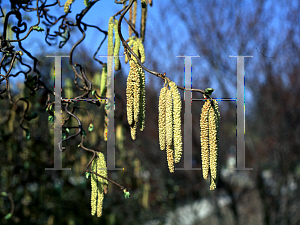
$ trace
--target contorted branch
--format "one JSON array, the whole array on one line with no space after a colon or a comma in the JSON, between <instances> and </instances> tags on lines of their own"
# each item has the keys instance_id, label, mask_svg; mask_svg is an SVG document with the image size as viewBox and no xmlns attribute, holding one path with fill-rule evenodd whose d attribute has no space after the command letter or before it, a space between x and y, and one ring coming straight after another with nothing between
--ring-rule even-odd
<instances>
[{"instance_id":1,"label":"contorted branch","mask_svg":"<svg viewBox=\"0 0 300 225\"><path fill-rule=\"evenodd\" d=\"M163 79L166 79L165 74L167 73L162 74L158 72L153 71L147 68L143 65L139 59L139 58L132 50L128 45L124 39L121 30L121 24L122 20L127 12L130 8L135 0L130 0L129 4L126 7L120 17L118 25L118 32L126 53L126 55L128 50L136 59L138 64L146 71L154 75ZM200 89L190 89L190 91L199 92L205 95L205 91ZM182 90L188 90L185 88L177 85L178 88ZM209 99L210 97L206 95Z\"/></svg>"}]
</instances>

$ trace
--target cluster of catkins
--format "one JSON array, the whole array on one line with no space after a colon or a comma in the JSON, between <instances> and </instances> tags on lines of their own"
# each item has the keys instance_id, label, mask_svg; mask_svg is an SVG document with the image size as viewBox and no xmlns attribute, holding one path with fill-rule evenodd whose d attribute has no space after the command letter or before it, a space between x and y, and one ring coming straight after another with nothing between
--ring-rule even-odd
<instances>
[{"instance_id":1,"label":"cluster of catkins","mask_svg":"<svg viewBox=\"0 0 300 225\"><path fill-rule=\"evenodd\" d=\"M92 173L91 176L91 215L95 215L97 210L97 217L100 217L102 214L102 208L104 196L104 192L105 194L107 193L108 181ZM105 159L103 153L99 152L98 152L95 157L92 163L92 171L95 172L104 177L107 178L107 169Z\"/></svg>"},{"instance_id":2,"label":"cluster of catkins","mask_svg":"<svg viewBox=\"0 0 300 225\"><path fill-rule=\"evenodd\" d=\"M215 190L218 178L218 162L219 140L219 136L218 132L219 128L220 115L218 107L218 104L216 100L206 100L204 105L203 105L200 122L200 129L201 133L200 137L201 145L202 169L203 173L203 178L207 180L209 171L210 169L211 182L210 186L210 190Z\"/></svg>"},{"instance_id":3,"label":"cluster of catkins","mask_svg":"<svg viewBox=\"0 0 300 225\"><path fill-rule=\"evenodd\" d=\"M166 148L169 171L172 173L174 172L174 160L176 164L179 162L182 154L182 144L181 121L181 107L182 107L180 94L177 88L177 85L173 82L169 82L170 90L166 85L161 89L159 97L159 116L158 120L159 128L159 139L160 149L163 150Z\"/></svg>"},{"instance_id":4,"label":"cluster of catkins","mask_svg":"<svg viewBox=\"0 0 300 225\"><path fill-rule=\"evenodd\" d=\"M127 80L126 92L127 104L127 119L131 129L131 137L134 141L136 138L136 134L137 124L139 121L139 127L142 132L145 127L145 108L146 104L145 99L145 73L141 66L137 62L136 58L134 56L130 56L129 64L130 68L129 74ZM145 61L145 56L144 47L140 39L135 37L130 37L129 40L128 45L139 58L142 63L146 62ZM129 62L128 61L128 57L125 53L125 63Z\"/></svg>"},{"instance_id":5,"label":"cluster of catkins","mask_svg":"<svg viewBox=\"0 0 300 225\"><path fill-rule=\"evenodd\" d=\"M120 44L120 38L118 32L118 20L113 17L110 17L108 27L108 56L114 56L115 70L116 71L120 70L121 66L119 58ZM101 95L102 97L106 97L107 83L107 65L105 64L102 69L101 82ZM105 141L107 141L107 124L108 120L107 115L109 106L106 102L105 109L104 138ZM115 43L113 40L114 36L115 38ZM114 31L115 35L113 33Z\"/></svg>"}]
</instances>

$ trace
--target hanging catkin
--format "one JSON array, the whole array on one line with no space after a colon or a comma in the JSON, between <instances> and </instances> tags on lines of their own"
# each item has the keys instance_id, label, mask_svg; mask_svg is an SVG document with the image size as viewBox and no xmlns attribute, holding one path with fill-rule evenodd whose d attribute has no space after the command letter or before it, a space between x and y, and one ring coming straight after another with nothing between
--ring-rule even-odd
<instances>
[{"instance_id":1,"label":"hanging catkin","mask_svg":"<svg viewBox=\"0 0 300 225\"><path fill-rule=\"evenodd\" d=\"M174 153L172 147L172 145L167 145L166 151L167 155L168 168L169 168L170 173L174 173Z\"/></svg>"},{"instance_id":2,"label":"hanging catkin","mask_svg":"<svg viewBox=\"0 0 300 225\"><path fill-rule=\"evenodd\" d=\"M98 192L97 211L97 217L100 217L102 214L102 210L104 195L106 192L108 184L108 181L99 176L98 177ZM97 167L97 173L102 176L106 178L107 178L107 169L104 155L100 152L98 152Z\"/></svg>"},{"instance_id":3,"label":"hanging catkin","mask_svg":"<svg viewBox=\"0 0 300 225\"><path fill-rule=\"evenodd\" d=\"M126 90L127 104L127 116L128 124L131 125L133 120L133 111L134 95L134 81L133 83L134 76L132 67L130 65L130 69L129 74L127 80ZM130 61L130 64L134 62Z\"/></svg>"},{"instance_id":4,"label":"hanging catkin","mask_svg":"<svg viewBox=\"0 0 300 225\"><path fill-rule=\"evenodd\" d=\"M98 195L97 186L97 177L96 175L92 173L91 176L91 215L95 215L96 211L97 201L97 193ZM93 172L96 172L97 170L97 165L96 158L95 158L92 163L91 167Z\"/></svg>"},{"instance_id":5,"label":"hanging catkin","mask_svg":"<svg viewBox=\"0 0 300 225\"><path fill-rule=\"evenodd\" d=\"M119 20L115 19L114 26L115 39L114 46L114 57L115 67L115 71L121 70L120 69L121 67L120 68L120 64L121 66L119 56L120 48L120 39L118 31L118 21Z\"/></svg>"},{"instance_id":6,"label":"hanging catkin","mask_svg":"<svg viewBox=\"0 0 300 225\"><path fill-rule=\"evenodd\" d=\"M131 136L134 141L136 137L136 130L138 121L141 132L142 130L143 132L145 125L145 73L141 67L132 59L131 59L129 63L130 65L130 69L127 81L126 95L127 97L127 119L130 126L131 124Z\"/></svg>"},{"instance_id":7,"label":"hanging catkin","mask_svg":"<svg viewBox=\"0 0 300 225\"><path fill-rule=\"evenodd\" d=\"M209 133L208 124L208 114L210 106L210 102L208 99L203 106L201 115L200 124L200 131L201 137L200 135L201 147L202 167L203 178L206 179L208 178L209 166L209 142L208 137Z\"/></svg>"},{"instance_id":8,"label":"hanging catkin","mask_svg":"<svg viewBox=\"0 0 300 225\"><path fill-rule=\"evenodd\" d=\"M163 87L160 92L159 99L158 119L159 131L159 139L160 149L163 150L165 149L166 143L166 95L167 87Z\"/></svg>"},{"instance_id":9,"label":"hanging catkin","mask_svg":"<svg viewBox=\"0 0 300 225\"><path fill-rule=\"evenodd\" d=\"M219 124L220 116L218 108L218 104L216 100L213 100L212 105L212 107L210 107L209 114L209 135L210 155L210 165L211 181L210 190L214 190L216 187L217 182L218 178L218 153L219 149L218 144L219 140L218 133Z\"/></svg>"},{"instance_id":10,"label":"hanging catkin","mask_svg":"<svg viewBox=\"0 0 300 225\"><path fill-rule=\"evenodd\" d=\"M64 6L64 12L67 13L68 13L69 9L69 8L71 5L75 0L67 0Z\"/></svg>"},{"instance_id":11,"label":"hanging catkin","mask_svg":"<svg viewBox=\"0 0 300 225\"><path fill-rule=\"evenodd\" d=\"M173 122L172 115L172 98L171 91L168 89L167 88L166 95L166 144L167 146L171 146L172 144L173 133L173 129L172 122Z\"/></svg>"},{"instance_id":12,"label":"hanging catkin","mask_svg":"<svg viewBox=\"0 0 300 225\"><path fill-rule=\"evenodd\" d=\"M114 51L113 50L113 30L114 24L113 19L115 18L111 17L110 17L109 21L108 30L108 56L113 56Z\"/></svg>"},{"instance_id":13,"label":"hanging catkin","mask_svg":"<svg viewBox=\"0 0 300 225\"><path fill-rule=\"evenodd\" d=\"M182 142L181 123L181 99L180 94L178 90L177 86L174 82L170 82L170 89L172 94L173 106L173 138L175 157L175 163L178 163L180 160L182 153Z\"/></svg>"}]
</instances>

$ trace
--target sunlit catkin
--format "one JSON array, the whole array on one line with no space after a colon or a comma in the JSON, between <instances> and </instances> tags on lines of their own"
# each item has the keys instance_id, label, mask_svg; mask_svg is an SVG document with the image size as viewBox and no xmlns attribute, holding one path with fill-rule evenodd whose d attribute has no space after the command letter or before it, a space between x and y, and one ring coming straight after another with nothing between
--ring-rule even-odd
<instances>
[{"instance_id":1,"label":"sunlit catkin","mask_svg":"<svg viewBox=\"0 0 300 225\"><path fill-rule=\"evenodd\" d=\"M160 149L163 150L165 149L166 143L166 95L167 87L163 87L160 92L159 99L158 117L159 133L159 139Z\"/></svg>"},{"instance_id":2,"label":"sunlit catkin","mask_svg":"<svg viewBox=\"0 0 300 225\"><path fill-rule=\"evenodd\" d=\"M107 83L107 64L103 64L101 78L100 96L102 97L106 97Z\"/></svg>"},{"instance_id":3,"label":"sunlit catkin","mask_svg":"<svg viewBox=\"0 0 300 225\"><path fill-rule=\"evenodd\" d=\"M134 77L133 81L134 85L134 121L137 122L139 121L140 105L140 77L141 79L139 72L138 67L134 62L130 65L132 65L130 69L131 70L133 71Z\"/></svg>"},{"instance_id":4,"label":"sunlit catkin","mask_svg":"<svg viewBox=\"0 0 300 225\"><path fill-rule=\"evenodd\" d=\"M136 57L140 58L139 51L139 42L136 40L135 39L133 46L132 51L133 49L133 52L138 56ZM132 55L133 60L137 63L137 61L135 57L133 56Z\"/></svg>"},{"instance_id":5,"label":"sunlit catkin","mask_svg":"<svg viewBox=\"0 0 300 225\"><path fill-rule=\"evenodd\" d=\"M172 107L172 97L171 90L167 89L166 94L166 145L168 146L172 145L173 129L172 122L173 124Z\"/></svg>"},{"instance_id":6,"label":"sunlit catkin","mask_svg":"<svg viewBox=\"0 0 300 225\"><path fill-rule=\"evenodd\" d=\"M135 140L136 138L136 132L137 126L137 122L133 121L134 122L130 125L131 131L131 136L132 140Z\"/></svg>"},{"instance_id":7,"label":"sunlit catkin","mask_svg":"<svg viewBox=\"0 0 300 225\"><path fill-rule=\"evenodd\" d=\"M113 30L114 24L113 19L115 18L111 17L110 17L109 21L108 30L108 56L113 56L114 51L113 46L114 48L113 43Z\"/></svg>"},{"instance_id":8,"label":"sunlit catkin","mask_svg":"<svg viewBox=\"0 0 300 225\"><path fill-rule=\"evenodd\" d=\"M210 155L210 163L211 183L210 190L214 190L216 187L217 182L218 178L218 153L219 149L218 145L219 139L218 135L218 131L220 115L218 109L218 104L216 100L213 100L212 105L209 110L209 135Z\"/></svg>"},{"instance_id":9,"label":"sunlit catkin","mask_svg":"<svg viewBox=\"0 0 300 225\"><path fill-rule=\"evenodd\" d=\"M84 4L87 8L88 6L89 8L90 4L89 0L84 0Z\"/></svg>"},{"instance_id":10,"label":"sunlit catkin","mask_svg":"<svg viewBox=\"0 0 300 225\"><path fill-rule=\"evenodd\" d=\"M121 70L120 69L120 61L118 55L119 57L120 45L120 39L118 31L118 21L119 20L115 19L114 28L115 35L114 52L114 57L115 67L115 71Z\"/></svg>"},{"instance_id":11,"label":"sunlit catkin","mask_svg":"<svg viewBox=\"0 0 300 225\"><path fill-rule=\"evenodd\" d=\"M133 96L134 90L133 76L133 72L130 66L129 76L128 74L126 90L127 106L127 116L128 124L131 125L133 121L133 110L134 94ZM131 60L130 63L132 63Z\"/></svg>"},{"instance_id":12,"label":"sunlit catkin","mask_svg":"<svg viewBox=\"0 0 300 225\"><path fill-rule=\"evenodd\" d=\"M144 63L145 61L145 53L144 46L141 40L142 39L137 39L138 43L138 47L139 53L141 57L141 63Z\"/></svg>"},{"instance_id":13,"label":"sunlit catkin","mask_svg":"<svg viewBox=\"0 0 300 225\"><path fill-rule=\"evenodd\" d=\"M108 181L99 176L98 177L98 191L97 210L97 217L100 217L102 214L102 209L104 196L104 192L107 188L108 184ZM99 157L97 161L97 173L102 176L106 178L107 178L107 169L104 155L100 152L98 152L98 157Z\"/></svg>"},{"instance_id":14,"label":"sunlit catkin","mask_svg":"<svg viewBox=\"0 0 300 225\"><path fill-rule=\"evenodd\" d=\"M96 211L97 201L97 192L98 194L97 187L97 176L95 174L91 173L91 215L95 215ZM95 157L94 159L91 166L93 172L97 172L97 161Z\"/></svg>"},{"instance_id":15,"label":"sunlit catkin","mask_svg":"<svg viewBox=\"0 0 300 225\"><path fill-rule=\"evenodd\" d=\"M208 178L209 166L209 142L208 137L209 133L208 126L208 114L210 107L210 102L208 99L203 106L200 121L200 136L201 148L202 166L203 178L206 179Z\"/></svg>"},{"instance_id":16,"label":"sunlit catkin","mask_svg":"<svg viewBox=\"0 0 300 225\"><path fill-rule=\"evenodd\" d=\"M68 13L70 5L76 0L67 0L64 6L64 12L67 13Z\"/></svg>"},{"instance_id":17,"label":"sunlit catkin","mask_svg":"<svg viewBox=\"0 0 300 225\"><path fill-rule=\"evenodd\" d=\"M182 153L182 141L181 122L181 107L182 107L180 94L178 90L177 86L174 82L170 82L170 89L172 94L173 104L173 139L174 145L175 159L175 163L178 163L180 160Z\"/></svg>"},{"instance_id":18,"label":"sunlit catkin","mask_svg":"<svg viewBox=\"0 0 300 225\"><path fill-rule=\"evenodd\" d=\"M170 173L174 173L174 159L173 150L171 145L167 145L166 151L167 155L168 168L169 168Z\"/></svg>"}]
</instances>

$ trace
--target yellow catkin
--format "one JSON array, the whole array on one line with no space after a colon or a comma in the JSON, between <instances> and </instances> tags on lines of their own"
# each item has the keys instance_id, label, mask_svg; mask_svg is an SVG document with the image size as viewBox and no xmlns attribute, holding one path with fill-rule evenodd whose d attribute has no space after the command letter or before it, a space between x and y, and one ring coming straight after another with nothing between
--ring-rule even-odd
<instances>
[{"instance_id":1,"label":"yellow catkin","mask_svg":"<svg viewBox=\"0 0 300 225\"><path fill-rule=\"evenodd\" d=\"M163 150L165 149L166 143L166 95L167 87L163 87L160 92L159 99L158 117L159 133L159 139L160 149Z\"/></svg>"},{"instance_id":2,"label":"yellow catkin","mask_svg":"<svg viewBox=\"0 0 300 225\"><path fill-rule=\"evenodd\" d=\"M125 58L125 64L129 63L128 62L128 57L127 53L125 53L129 51L125 50L126 52L124 52Z\"/></svg>"},{"instance_id":3,"label":"yellow catkin","mask_svg":"<svg viewBox=\"0 0 300 225\"><path fill-rule=\"evenodd\" d=\"M100 91L101 93L101 97L106 97L107 83L107 64L104 64L102 69L101 82L101 87ZM104 128L104 140L107 141L107 124L108 120L107 115L107 102L105 105L105 111Z\"/></svg>"},{"instance_id":4,"label":"yellow catkin","mask_svg":"<svg viewBox=\"0 0 300 225\"><path fill-rule=\"evenodd\" d=\"M209 135L210 155L210 165L211 181L210 190L214 190L216 187L217 182L218 178L218 153L219 149L218 145L219 139L218 135L218 131L220 116L218 109L218 104L216 100L213 100L212 105L212 107L210 107L209 114Z\"/></svg>"},{"instance_id":5,"label":"yellow catkin","mask_svg":"<svg viewBox=\"0 0 300 225\"><path fill-rule=\"evenodd\" d=\"M171 90L167 89L166 94L166 145L168 146L172 145L172 139L173 135L172 134L173 130L172 121L173 123L172 116L172 99Z\"/></svg>"},{"instance_id":6,"label":"yellow catkin","mask_svg":"<svg viewBox=\"0 0 300 225\"><path fill-rule=\"evenodd\" d=\"M206 179L208 178L209 166L209 145L208 134L209 136L208 127L208 114L210 106L210 102L208 99L203 106L200 121L200 136L201 148L202 166L203 178Z\"/></svg>"},{"instance_id":7,"label":"yellow catkin","mask_svg":"<svg viewBox=\"0 0 300 225\"><path fill-rule=\"evenodd\" d=\"M98 176L98 192L97 211L97 217L100 217L102 214L102 210L104 195L104 191L106 190L108 183L108 181ZM106 178L107 178L107 169L104 155L100 152L98 152L97 166L97 173L102 176Z\"/></svg>"},{"instance_id":8,"label":"yellow catkin","mask_svg":"<svg viewBox=\"0 0 300 225\"><path fill-rule=\"evenodd\" d=\"M104 97L105 96L106 98L107 82L107 64L104 64L102 68L101 80L100 95L102 97Z\"/></svg>"},{"instance_id":9,"label":"yellow catkin","mask_svg":"<svg viewBox=\"0 0 300 225\"><path fill-rule=\"evenodd\" d=\"M127 104L127 116L128 124L131 125L133 121L133 104L134 96L133 98L134 88L134 83L132 82L133 78L133 73L131 67L129 73L127 80L126 92Z\"/></svg>"},{"instance_id":10,"label":"yellow catkin","mask_svg":"<svg viewBox=\"0 0 300 225\"><path fill-rule=\"evenodd\" d=\"M67 0L64 6L64 12L67 13L68 13L69 9L69 8L71 5L75 0Z\"/></svg>"},{"instance_id":11,"label":"yellow catkin","mask_svg":"<svg viewBox=\"0 0 300 225\"><path fill-rule=\"evenodd\" d=\"M167 145L166 151L167 155L168 168L169 168L170 173L174 173L174 161L173 150L171 145Z\"/></svg>"},{"instance_id":12,"label":"yellow catkin","mask_svg":"<svg viewBox=\"0 0 300 225\"><path fill-rule=\"evenodd\" d=\"M120 61L118 55L119 57L120 45L120 39L118 31L118 21L119 20L115 19L114 28L115 36L114 53L115 70L116 71L120 70Z\"/></svg>"},{"instance_id":13,"label":"yellow catkin","mask_svg":"<svg viewBox=\"0 0 300 225\"><path fill-rule=\"evenodd\" d=\"M134 77L132 82L134 83L134 104L133 102L134 108L134 121L137 122L138 122L139 118L140 106L140 76L138 68L138 67L134 62L130 65L132 65L130 69L131 70L133 71Z\"/></svg>"},{"instance_id":14,"label":"yellow catkin","mask_svg":"<svg viewBox=\"0 0 300 225\"><path fill-rule=\"evenodd\" d=\"M136 132L137 126L137 122L133 121L134 122L130 125L131 131L131 136L132 140L135 140L136 138Z\"/></svg>"},{"instance_id":15,"label":"yellow catkin","mask_svg":"<svg viewBox=\"0 0 300 225\"><path fill-rule=\"evenodd\" d=\"M95 215L96 211L97 192L97 176L95 174L91 173L91 215ZM94 159L91 166L93 172L97 172L97 165L96 158L94 158Z\"/></svg>"},{"instance_id":16,"label":"yellow catkin","mask_svg":"<svg viewBox=\"0 0 300 225\"><path fill-rule=\"evenodd\" d=\"M139 122L140 131L143 131L145 127L145 109L146 105L145 92L146 91L145 86L145 73L143 69L139 66L140 82L140 105Z\"/></svg>"},{"instance_id":17,"label":"yellow catkin","mask_svg":"<svg viewBox=\"0 0 300 225\"><path fill-rule=\"evenodd\" d=\"M144 63L145 61L145 53L144 46L141 40L142 39L137 39L138 43L138 47L139 53L141 57L141 63Z\"/></svg>"},{"instance_id":18,"label":"yellow catkin","mask_svg":"<svg viewBox=\"0 0 300 225\"><path fill-rule=\"evenodd\" d=\"M136 40L135 39L133 46L132 51L133 49L133 52L138 56L136 57L140 58L139 51L139 42ZM137 63L137 61L135 57L133 56L132 55L133 60Z\"/></svg>"},{"instance_id":19,"label":"yellow catkin","mask_svg":"<svg viewBox=\"0 0 300 225\"><path fill-rule=\"evenodd\" d=\"M108 56L113 56L114 51L113 48L113 30L114 24L113 19L115 18L111 17L110 17L109 21L108 30Z\"/></svg>"},{"instance_id":20,"label":"yellow catkin","mask_svg":"<svg viewBox=\"0 0 300 225\"><path fill-rule=\"evenodd\" d=\"M87 7L91 6L90 5L89 0L84 0L84 5Z\"/></svg>"},{"instance_id":21,"label":"yellow catkin","mask_svg":"<svg viewBox=\"0 0 300 225\"><path fill-rule=\"evenodd\" d=\"M128 44L128 45L132 50L136 37L134 36L132 37L130 37L127 44ZM128 61L128 57L126 53L127 52L123 53L125 54L125 63L129 62ZM126 49L125 51L127 51L130 57L130 54L128 50Z\"/></svg>"},{"instance_id":22,"label":"yellow catkin","mask_svg":"<svg viewBox=\"0 0 300 225\"><path fill-rule=\"evenodd\" d=\"M175 159L175 163L177 163L180 161L182 153L182 141L181 122L181 107L182 107L180 94L178 90L177 86L174 82L170 82L170 89L172 93L173 105L173 139L174 145Z\"/></svg>"}]
</instances>

